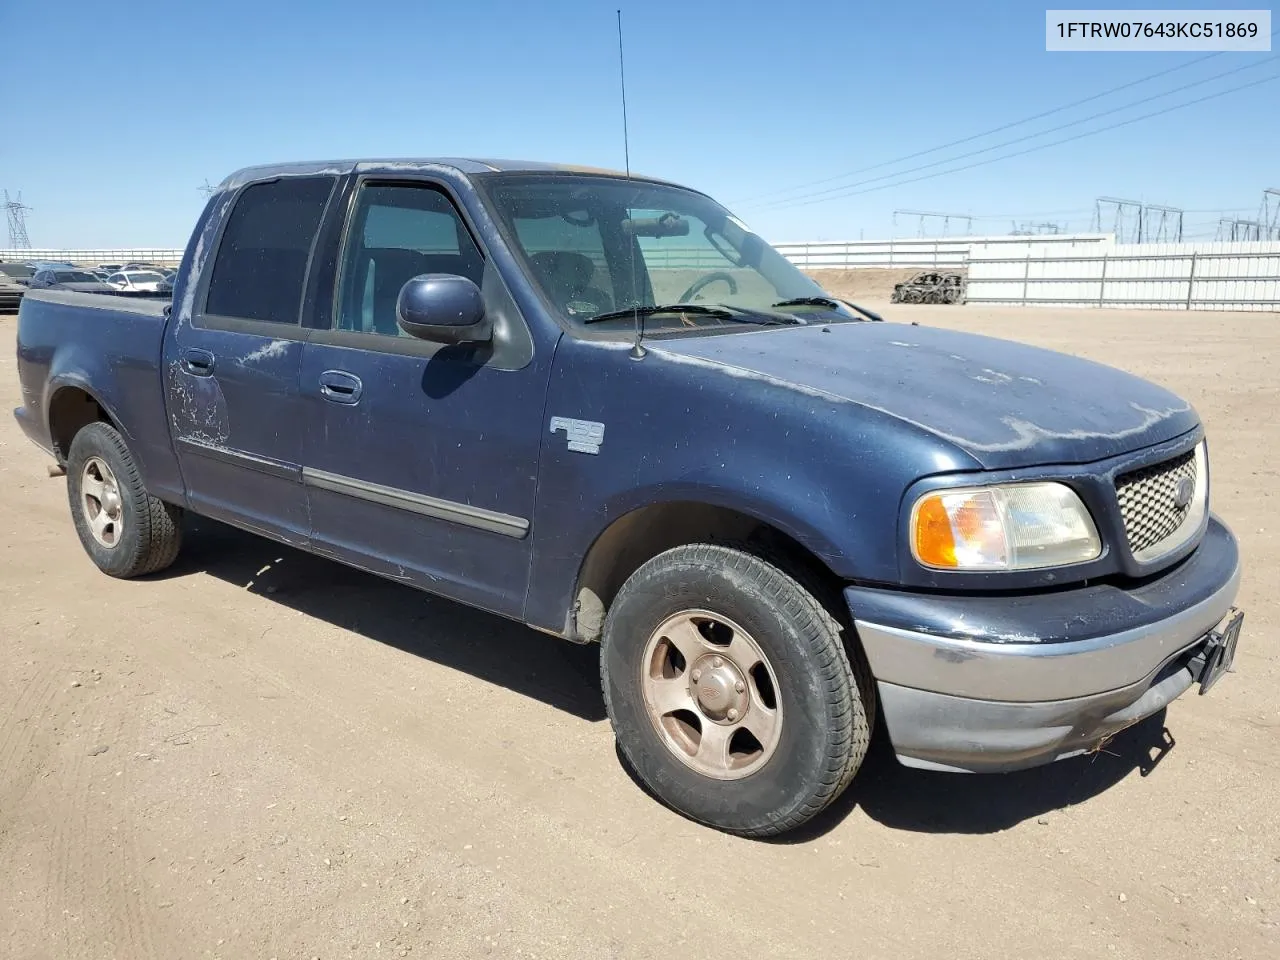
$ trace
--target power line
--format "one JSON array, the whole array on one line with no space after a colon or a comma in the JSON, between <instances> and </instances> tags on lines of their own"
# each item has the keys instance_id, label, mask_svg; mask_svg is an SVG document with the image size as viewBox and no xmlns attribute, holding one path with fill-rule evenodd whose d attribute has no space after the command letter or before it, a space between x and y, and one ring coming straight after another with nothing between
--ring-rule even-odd
<instances>
[{"instance_id":1,"label":"power line","mask_svg":"<svg viewBox=\"0 0 1280 960\"><path fill-rule=\"evenodd\" d=\"M826 178L804 183L748 198L744 202L751 202L831 182L862 173L903 162L976 140L1086 104L1219 56L1226 51L1218 51L1113 87L1096 94L969 136L927 149Z\"/></svg>"},{"instance_id":2,"label":"power line","mask_svg":"<svg viewBox=\"0 0 1280 960\"><path fill-rule=\"evenodd\" d=\"M835 195L841 197L854 196L923 181L1021 156L1095 135L1178 110L1265 83L1280 79L1280 73L1251 82L1233 87L1188 101L1102 127L1027 148L1019 151L916 177L857 190L845 190ZM835 197L825 195L808 199L797 199L792 205L803 206L826 201ZM851 183L850 187L860 185Z\"/></svg>"},{"instance_id":3,"label":"power line","mask_svg":"<svg viewBox=\"0 0 1280 960\"><path fill-rule=\"evenodd\" d=\"M811 198L842 195L846 189L893 178L924 170L987 153L1085 123L1190 89L1247 70L1256 68L1275 61L1277 57L1269 57L1116 107L1102 111L1053 127L964 153L906 169L884 174L847 184L786 199L777 200L761 205L766 208L786 205Z\"/></svg>"}]
</instances>

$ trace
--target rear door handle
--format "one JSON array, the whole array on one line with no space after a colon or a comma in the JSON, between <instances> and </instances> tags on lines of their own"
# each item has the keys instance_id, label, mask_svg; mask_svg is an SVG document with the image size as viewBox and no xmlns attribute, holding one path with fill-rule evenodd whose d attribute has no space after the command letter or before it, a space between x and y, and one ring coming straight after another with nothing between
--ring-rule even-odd
<instances>
[{"instance_id":1,"label":"rear door handle","mask_svg":"<svg viewBox=\"0 0 1280 960\"><path fill-rule=\"evenodd\" d=\"M211 352L197 348L191 348L185 351L182 361L183 369L191 375L203 377L211 376L214 370L215 358Z\"/></svg>"},{"instance_id":2,"label":"rear door handle","mask_svg":"<svg viewBox=\"0 0 1280 960\"><path fill-rule=\"evenodd\" d=\"M329 370L322 373L319 378L321 395L327 400L332 402L353 405L358 403L362 395L363 389L362 381L354 375L343 371Z\"/></svg>"}]
</instances>

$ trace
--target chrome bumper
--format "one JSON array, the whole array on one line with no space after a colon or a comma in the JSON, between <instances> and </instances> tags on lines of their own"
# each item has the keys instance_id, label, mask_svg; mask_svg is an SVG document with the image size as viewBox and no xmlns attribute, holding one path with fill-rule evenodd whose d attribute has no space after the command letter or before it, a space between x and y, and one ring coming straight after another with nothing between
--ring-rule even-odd
<instances>
[{"instance_id":1,"label":"chrome bumper","mask_svg":"<svg viewBox=\"0 0 1280 960\"><path fill-rule=\"evenodd\" d=\"M1235 537L1215 518L1196 552L1169 572L1131 590L1098 586L1011 600L890 593L879 599L865 587L845 591L860 639L878 685L881 706L894 749L904 764L938 769L976 771L1017 769L1084 752L1115 732L1155 712L1189 688L1196 678L1195 656L1233 605L1241 577Z\"/></svg>"}]
</instances>

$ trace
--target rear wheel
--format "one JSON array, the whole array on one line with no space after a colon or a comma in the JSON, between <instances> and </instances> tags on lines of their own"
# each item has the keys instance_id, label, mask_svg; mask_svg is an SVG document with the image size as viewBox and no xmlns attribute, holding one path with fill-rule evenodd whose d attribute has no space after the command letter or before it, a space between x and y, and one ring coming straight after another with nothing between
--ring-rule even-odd
<instances>
[{"instance_id":1,"label":"rear wheel","mask_svg":"<svg viewBox=\"0 0 1280 960\"><path fill-rule=\"evenodd\" d=\"M606 703L621 752L641 781L662 801L688 817L727 831L750 836L767 836L793 829L819 812L845 789L866 754L874 705L868 672L850 667L839 624L811 593L779 568L745 551L722 546L690 545L667 551L642 566L624 585L610 608L602 640L601 667Z\"/></svg>"},{"instance_id":2,"label":"rear wheel","mask_svg":"<svg viewBox=\"0 0 1280 960\"><path fill-rule=\"evenodd\" d=\"M73 522L84 549L100 570L114 577L127 578L152 573L171 565L181 547L181 510L148 494L132 455L122 436L109 423L95 422L82 427L71 443L66 467L68 495Z\"/></svg>"}]
</instances>

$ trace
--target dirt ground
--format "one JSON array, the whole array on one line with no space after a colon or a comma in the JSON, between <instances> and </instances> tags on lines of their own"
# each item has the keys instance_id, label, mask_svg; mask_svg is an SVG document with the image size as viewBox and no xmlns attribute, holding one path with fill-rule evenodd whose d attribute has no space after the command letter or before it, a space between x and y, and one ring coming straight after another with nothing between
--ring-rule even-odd
<instances>
[{"instance_id":1,"label":"dirt ground","mask_svg":"<svg viewBox=\"0 0 1280 960\"><path fill-rule=\"evenodd\" d=\"M1239 533L1247 566L1241 602L1248 614L1235 672L1204 698L1190 694L1092 756L1014 775L971 777L904 770L878 745L848 794L811 827L776 844L734 839L686 822L643 795L618 764L598 689L594 648L581 648L215 524L193 523L183 556L170 572L141 582L114 582L93 570L71 530L63 481L45 478L46 457L22 438L8 411L19 404L11 317L0 319L0 495L7 532L0 554L0 956L22 960L320 957L764 958L1280 957L1280 704L1277 692L1280 496L1276 315L878 307L894 318L976 330L1085 354L1163 382L1193 400L1209 426L1215 507Z\"/></svg>"}]
</instances>

